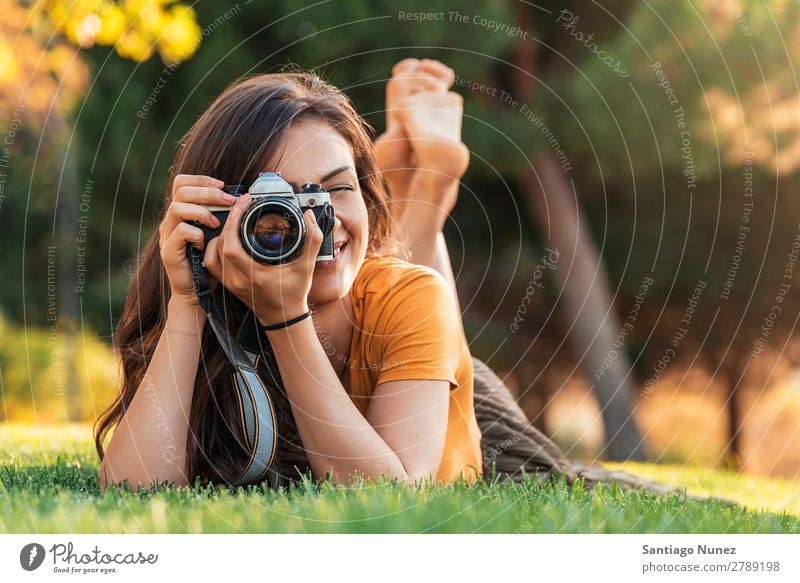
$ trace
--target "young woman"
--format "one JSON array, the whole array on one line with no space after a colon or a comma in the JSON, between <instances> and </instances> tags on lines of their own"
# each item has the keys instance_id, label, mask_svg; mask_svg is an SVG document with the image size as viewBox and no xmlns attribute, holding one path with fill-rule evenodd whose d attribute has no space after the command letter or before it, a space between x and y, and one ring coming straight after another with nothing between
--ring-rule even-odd
<instances>
[{"instance_id":1,"label":"young woman","mask_svg":"<svg viewBox=\"0 0 800 583\"><path fill-rule=\"evenodd\" d=\"M288 73L253 77L228 88L191 128L178 151L165 200L164 219L145 249L129 294L116 339L125 372L121 396L100 420L96 437L101 458L100 484L128 480L132 485L168 481L185 485L197 475L214 481L230 479L244 459L232 421L237 418L232 388L226 386L223 353L205 326L205 315L194 296L185 244L204 245L201 230L190 221L219 226L206 205L228 205L232 209L221 235L205 246L205 265L220 284L214 291L232 330L250 308L264 327L289 320L312 309L314 316L266 334L282 377L296 432L313 475L343 482L351 475L397 478L403 481L474 479L481 473L480 435L472 404L472 363L450 287L438 271L397 260L396 226L367 127L341 92L310 74ZM336 218L334 260L315 262L322 236L309 211L305 217L310 238L297 261L275 266L258 265L242 248L237 229L250 195L235 199L220 189L226 183L250 184L260 171L277 171L296 188L306 182L317 182L331 192ZM101 451L103 436L114 425L118 426L105 452ZM332 350L326 350L319 338L324 334Z\"/></svg>"},{"instance_id":2,"label":"young woman","mask_svg":"<svg viewBox=\"0 0 800 583\"><path fill-rule=\"evenodd\" d=\"M233 332L251 312L263 327L283 323L310 312L313 317L264 333L283 381L283 392L275 396L279 430L278 460L290 480L306 473L344 483L352 476L397 478L403 482L473 480L495 465L514 478L525 472L565 472L572 479L580 474L551 442L531 427L499 379L468 351L442 228L457 198L458 183L468 164L468 151L460 141L461 99L450 90L454 73L438 62L407 59L396 66L387 89L387 132L373 145L369 128L340 91L308 73L263 74L231 85L204 113L181 142L166 189L162 222L141 255L116 336L124 373L121 394L96 423L100 488L126 480L133 486L159 482L230 481L245 464L243 444L235 427L239 412L223 353L194 294L185 245L204 248L202 232L192 221L216 228L219 224L206 206L223 204L231 209L221 235L204 246L205 264L217 284L213 292ZM328 261L314 261L323 236L309 211L305 216L309 238L298 260L282 265L259 265L243 250L237 230L250 195L235 199L220 188L226 184L249 184L262 171L277 171L298 190L301 184L315 181L331 192L336 218L334 230L335 257ZM106 449L102 446L110 429L116 428ZM394 194L391 200L384 187L384 178Z\"/></svg>"}]
</instances>

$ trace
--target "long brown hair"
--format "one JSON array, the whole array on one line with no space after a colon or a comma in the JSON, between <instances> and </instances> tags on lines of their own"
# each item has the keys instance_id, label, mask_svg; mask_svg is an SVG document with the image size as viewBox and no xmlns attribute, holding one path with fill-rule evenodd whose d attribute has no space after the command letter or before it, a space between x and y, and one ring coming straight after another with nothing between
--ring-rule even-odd
<instances>
[{"instance_id":1,"label":"long brown hair","mask_svg":"<svg viewBox=\"0 0 800 583\"><path fill-rule=\"evenodd\" d=\"M162 217L170 205L173 180L177 174L209 175L230 184L251 184L281 143L285 133L292 123L311 119L323 121L336 129L351 145L360 186L368 211L368 256L396 254L398 250L395 224L386 187L377 165L373 143L374 131L357 113L349 100L341 91L310 73L294 71L249 77L232 84L220 95L191 128L179 145L165 190ZM155 231L139 258L135 277L129 290L121 319L116 330L115 342L121 358L123 381L120 393L94 424L95 447L101 460L105 457L103 443L108 432L120 422L142 381L165 324L170 288L159 250L159 236ZM233 391L230 387L224 355L207 324L201 343L201 355L195 382L187 443L187 471L190 483L196 477L213 482L227 482L237 475L245 462L244 445L234 426L238 414ZM279 406L279 429L282 436L278 448L278 458L287 466L307 471L307 462L286 399ZM248 309L232 294L221 294L218 285L215 295L232 331L237 329Z\"/></svg>"}]
</instances>

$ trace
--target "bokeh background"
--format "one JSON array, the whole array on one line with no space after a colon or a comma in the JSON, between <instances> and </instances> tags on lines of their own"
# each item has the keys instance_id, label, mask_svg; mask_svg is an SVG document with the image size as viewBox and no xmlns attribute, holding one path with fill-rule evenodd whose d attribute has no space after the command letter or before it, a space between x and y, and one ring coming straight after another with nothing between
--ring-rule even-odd
<instances>
[{"instance_id":1,"label":"bokeh background","mask_svg":"<svg viewBox=\"0 0 800 583\"><path fill-rule=\"evenodd\" d=\"M447 233L472 350L502 375L532 420L576 458L659 461L731 468L757 476L800 477L800 351L797 335L800 237L800 89L795 66L800 55L800 5L790 1L669 0L583 2L323 1L307 6L284 0L258 1L77 0L32 2L0 1L0 422L44 425L94 421L119 386L112 336L138 253L156 226L168 168L182 135L222 89L240 76L276 71L289 64L312 70L344 90L378 133L384 128L384 89L393 64L404 57L437 58L454 68L465 109L463 139L473 154Z\"/></svg>"}]
</instances>

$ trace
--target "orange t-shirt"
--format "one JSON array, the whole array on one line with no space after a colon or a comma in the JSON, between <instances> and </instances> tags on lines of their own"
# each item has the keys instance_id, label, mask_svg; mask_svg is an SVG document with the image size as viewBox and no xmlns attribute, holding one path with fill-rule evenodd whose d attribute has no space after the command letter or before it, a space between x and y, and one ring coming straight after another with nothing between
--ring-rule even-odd
<instances>
[{"instance_id":1,"label":"orange t-shirt","mask_svg":"<svg viewBox=\"0 0 800 583\"><path fill-rule=\"evenodd\" d=\"M350 295L354 312L354 329L350 349L346 390L362 414L366 413L372 393L379 383L397 380L447 380L450 384L448 426L442 460L437 473L437 480L450 482L462 475L471 482L481 473L481 434L476 421L473 402L473 367L470 353L450 287L444 278L432 268L410 264L396 257L366 258L351 288Z\"/></svg>"}]
</instances>

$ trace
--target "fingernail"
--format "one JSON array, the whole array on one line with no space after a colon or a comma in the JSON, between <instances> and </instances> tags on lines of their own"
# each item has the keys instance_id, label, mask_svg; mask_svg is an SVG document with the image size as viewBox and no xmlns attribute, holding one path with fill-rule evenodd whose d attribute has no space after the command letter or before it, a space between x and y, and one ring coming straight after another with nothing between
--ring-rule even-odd
<instances>
[{"instance_id":1,"label":"fingernail","mask_svg":"<svg viewBox=\"0 0 800 583\"><path fill-rule=\"evenodd\" d=\"M243 206L249 204L251 201L252 196L248 193L240 197L240 201Z\"/></svg>"},{"instance_id":2,"label":"fingernail","mask_svg":"<svg viewBox=\"0 0 800 583\"><path fill-rule=\"evenodd\" d=\"M316 224L317 222L315 215L313 211L310 210L306 212L309 212L310 214L310 219L313 224Z\"/></svg>"},{"instance_id":3,"label":"fingernail","mask_svg":"<svg viewBox=\"0 0 800 583\"><path fill-rule=\"evenodd\" d=\"M217 217L212 215L212 224L215 228L219 226L220 225L220 221Z\"/></svg>"},{"instance_id":4,"label":"fingernail","mask_svg":"<svg viewBox=\"0 0 800 583\"><path fill-rule=\"evenodd\" d=\"M218 179L213 178L209 178L209 183L214 186L220 188L224 186L224 182Z\"/></svg>"},{"instance_id":5,"label":"fingernail","mask_svg":"<svg viewBox=\"0 0 800 583\"><path fill-rule=\"evenodd\" d=\"M224 201L230 204L232 204L236 199L237 198L228 193L224 193L223 196Z\"/></svg>"}]
</instances>

